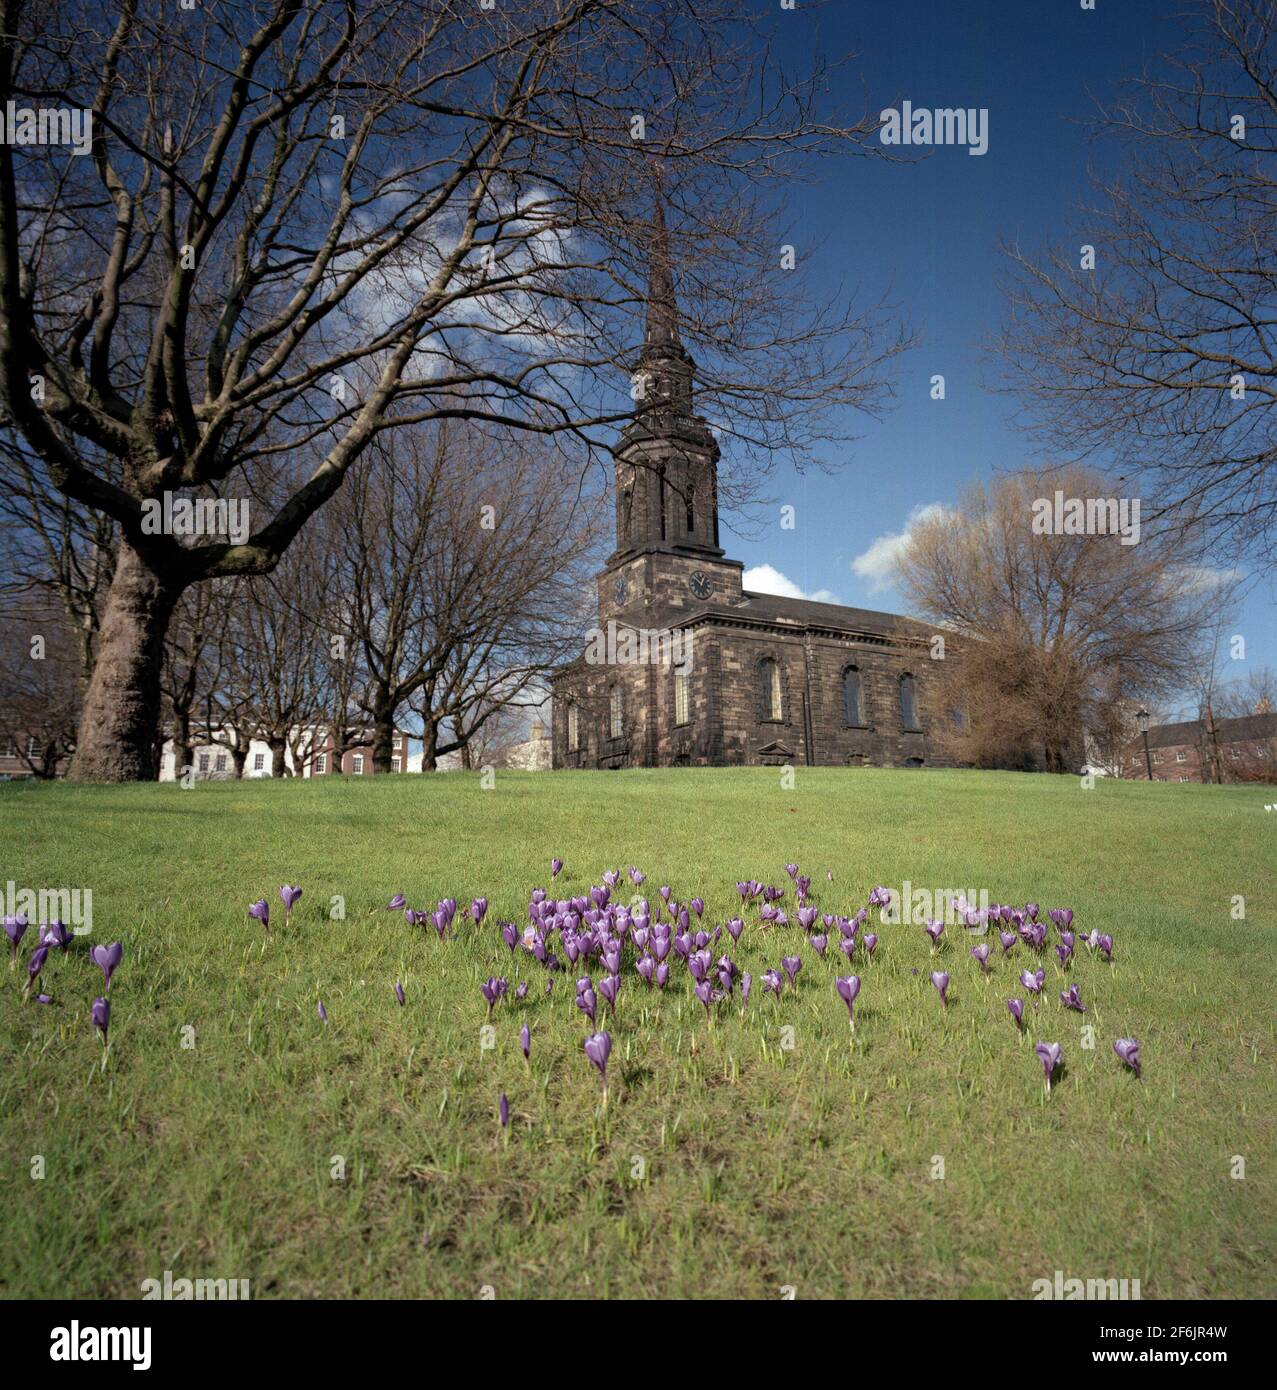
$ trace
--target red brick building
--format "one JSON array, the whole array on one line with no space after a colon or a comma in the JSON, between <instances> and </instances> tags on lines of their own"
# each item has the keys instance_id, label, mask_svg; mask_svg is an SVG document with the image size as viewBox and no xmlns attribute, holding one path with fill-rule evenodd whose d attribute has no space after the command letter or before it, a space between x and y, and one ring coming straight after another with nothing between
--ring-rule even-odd
<instances>
[{"instance_id":1,"label":"red brick building","mask_svg":"<svg viewBox=\"0 0 1277 1390\"><path fill-rule=\"evenodd\" d=\"M1147 761L1142 735L1128 743L1122 755L1121 777L1140 780L1147 779L1151 761L1153 780L1185 782L1277 782L1277 713L1263 712L1239 717L1178 722L1149 728ZM1223 778L1215 776L1217 765Z\"/></svg>"}]
</instances>

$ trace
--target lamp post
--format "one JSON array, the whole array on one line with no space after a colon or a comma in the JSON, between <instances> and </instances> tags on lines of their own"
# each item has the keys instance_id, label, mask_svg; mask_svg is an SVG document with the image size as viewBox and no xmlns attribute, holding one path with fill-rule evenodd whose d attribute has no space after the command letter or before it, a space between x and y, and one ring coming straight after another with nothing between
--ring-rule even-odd
<instances>
[{"instance_id":1,"label":"lamp post","mask_svg":"<svg viewBox=\"0 0 1277 1390\"><path fill-rule=\"evenodd\" d=\"M1142 733L1146 764L1147 779L1151 782L1153 778L1151 759L1148 738L1148 730L1150 717L1147 709L1141 706L1136 716L1139 727Z\"/></svg>"}]
</instances>

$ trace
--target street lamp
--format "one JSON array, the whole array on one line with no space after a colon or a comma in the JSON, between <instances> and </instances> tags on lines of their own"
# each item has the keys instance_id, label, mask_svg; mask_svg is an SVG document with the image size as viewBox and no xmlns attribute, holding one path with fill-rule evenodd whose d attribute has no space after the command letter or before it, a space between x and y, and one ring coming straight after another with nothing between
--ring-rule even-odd
<instances>
[{"instance_id":1,"label":"street lamp","mask_svg":"<svg viewBox=\"0 0 1277 1390\"><path fill-rule=\"evenodd\" d=\"M1153 778L1151 759L1149 748L1148 735L1150 716L1146 708L1141 706L1136 716L1139 727L1142 733L1146 762L1147 779L1151 782Z\"/></svg>"}]
</instances>

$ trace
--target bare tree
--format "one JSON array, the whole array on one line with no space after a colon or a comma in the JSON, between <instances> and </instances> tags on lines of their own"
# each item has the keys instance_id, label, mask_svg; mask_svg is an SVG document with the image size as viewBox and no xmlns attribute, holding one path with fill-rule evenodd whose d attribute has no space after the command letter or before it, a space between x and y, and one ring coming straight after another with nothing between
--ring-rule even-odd
<instances>
[{"instance_id":1,"label":"bare tree","mask_svg":"<svg viewBox=\"0 0 1277 1390\"><path fill-rule=\"evenodd\" d=\"M1006 384L1025 398L1032 421L1053 451L1076 458L1117 456L1121 474L1143 483L1148 514L1191 525L1186 534L1234 560L1244 554L1269 567L1277 557L1277 266L1277 8L1271 0L1207 0L1192 24L1188 48L1163 58L1154 73L1132 83L1126 97L1103 111L1104 128L1131 143L1130 174L1099 188L1100 206L1086 210L1067 246L1039 257L1011 247L1016 276L1011 295L1013 315L1002 345L1009 367Z\"/></svg>"},{"instance_id":2,"label":"bare tree","mask_svg":"<svg viewBox=\"0 0 1277 1390\"><path fill-rule=\"evenodd\" d=\"M1053 500L1056 488L1077 499L1106 497L1108 481L1092 470L1028 470L1000 478L989 490L973 487L956 513L929 518L915 528L899 565L903 589L916 609L954 634L956 651L943 663L931 719L958 758L981 765L1043 766L1058 773L1082 763L1084 729L1098 730L1102 740L1114 740L1137 702L1165 697L1184 688L1197 664L1200 641L1217 599L1192 567L1182 564L1175 534L1142 528L1137 544L1126 545L1119 534L1054 534L1035 532L1036 502Z\"/></svg>"},{"instance_id":3,"label":"bare tree","mask_svg":"<svg viewBox=\"0 0 1277 1390\"><path fill-rule=\"evenodd\" d=\"M0 743L8 747L36 778L54 778L66 757L73 752L82 690L79 633L69 620L55 594L39 589L17 601L8 601L0 625Z\"/></svg>"},{"instance_id":4,"label":"bare tree","mask_svg":"<svg viewBox=\"0 0 1277 1390\"><path fill-rule=\"evenodd\" d=\"M488 8L445 0L278 0L184 7L69 0L54 6L0 0L0 88L92 114L90 158L60 146L0 147L0 400L11 432L56 491L112 521L121 536L72 771L84 779L124 780L152 775L164 637L181 592L213 577L268 573L380 433L433 419L465 417L542 433L569 432L593 452L631 408L617 372L636 334L653 157L659 156L680 263L688 345L702 343L702 401L734 441L740 482L780 462L815 456L833 406L872 409L884 396L878 365L902 343L883 331L879 307L803 306L801 276L776 274L779 202L767 185L794 176L796 159L836 150L881 154L873 114L817 110L833 90L820 70L797 82L781 71L732 0L672 6L648 0L536 0ZM245 539L153 526L154 507L172 501L252 501L259 513Z\"/></svg>"}]
</instances>

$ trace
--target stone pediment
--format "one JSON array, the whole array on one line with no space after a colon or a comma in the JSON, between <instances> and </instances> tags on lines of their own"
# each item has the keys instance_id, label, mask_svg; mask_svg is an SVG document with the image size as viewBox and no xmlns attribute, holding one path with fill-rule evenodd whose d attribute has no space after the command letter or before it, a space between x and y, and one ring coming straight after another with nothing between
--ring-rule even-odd
<instances>
[{"instance_id":1,"label":"stone pediment","mask_svg":"<svg viewBox=\"0 0 1277 1390\"><path fill-rule=\"evenodd\" d=\"M773 740L758 749L756 754L764 763L779 765L792 763L796 755L795 751L780 740Z\"/></svg>"}]
</instances>

